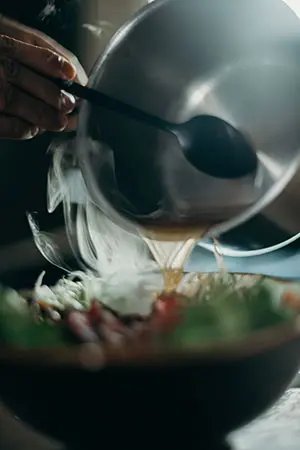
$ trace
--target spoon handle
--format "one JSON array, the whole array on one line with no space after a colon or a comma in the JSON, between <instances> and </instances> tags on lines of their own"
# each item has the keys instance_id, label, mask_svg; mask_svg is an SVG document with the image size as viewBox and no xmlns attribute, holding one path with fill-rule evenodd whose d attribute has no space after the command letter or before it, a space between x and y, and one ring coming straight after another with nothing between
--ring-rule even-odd
<instances>
[{"instance_id":1,"label":"spoon handle","mask_svg":"<svg viewBox=\"0 0 300 450\"><path fill-rule=\"evenodd\" d=\"M86 100L95 106L102 107L106 109L126 116L130 118L162 130L170 130L171 124L164 120L143 111L128 104L113 98L94 89L84 86L72 81L67 81L59 79L52 79L53 82L61 89L79 98Z\"/></svg>"}]
</instances>

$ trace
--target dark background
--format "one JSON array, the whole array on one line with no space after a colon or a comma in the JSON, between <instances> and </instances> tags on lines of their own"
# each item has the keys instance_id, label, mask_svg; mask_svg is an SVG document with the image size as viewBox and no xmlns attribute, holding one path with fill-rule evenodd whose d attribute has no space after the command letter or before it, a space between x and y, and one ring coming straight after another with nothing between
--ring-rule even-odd
<instances>
[{"instance_id":1,"label":"dark background","mask_svg":"<svg viewBox=\"0 0 300 450\"><path fill-rule=\"evenodd\" d=\"M49 216L46 211L46 184L48 167L50 159L47 151L49 144L53 138L53 134L46 134L33 140L23 142L0 140L0 278L0 282L17 287L32 285L42 268L46 269L49 282L59 276L60 272L46 263L38 254L31 239L31 233L27 224L26 211L38 211L41 223L46 224L48 231L63 225L63 218L61 212ZM79 1L56 1L57 12L42 20L38 17L47 2L34 0L0 0L0 12L18 20L27 25L41 30L49 35L76 54L78 44L77 39L77 23L79 11ZM22 268L12 262L24 259L24 252L28 252L28 260L36 257L37 263L28 268L24 264ZM27 245L17 245L23 242ZM4 260L7 259L7 267Z\"/></svg>"}]
</instances>

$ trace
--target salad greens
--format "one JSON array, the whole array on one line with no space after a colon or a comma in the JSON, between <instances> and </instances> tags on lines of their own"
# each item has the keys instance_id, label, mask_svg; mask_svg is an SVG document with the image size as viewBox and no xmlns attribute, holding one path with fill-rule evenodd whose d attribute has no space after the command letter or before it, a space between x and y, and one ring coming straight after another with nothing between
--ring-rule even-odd
<instances>
[{"instance_id":1,"label":"salad greens","mask_svg":"<svg viewBox=\"0 0 300 450\"><path fill-rule=\"evenodd\" d=\"M37 318L32 309L28 305L27 301L20 296L17 292L10 289L0 288L0 342L4 344L30 348L45 347L61 345L66 342L65 334L62 328L59 324L52 324L47 321L43 321Z\"/></svg>"},{"instance_id":2,"label":"salad greens","mask_svg":"<svg viewBox=\"0 0 300 450\"><path fill-rule=\"evenodd\" d=\"M238 339L246 336L253 332L289 321L295 317L295 311L284 307L281 301L281 290L276 289L279 283L264 279L260 280L250 287L245 286L237 288L235 280L231 275L210 282L206 293L197 294L189 300L189 307L183 308L181 320L171 333L165 334L164 339L166 343L177 346L190 346L197 345L201 342Z\"/></svg>"},{"instance_id":3,"label":"salad greens","mask_svg":"<svg viewBox=\"0 0 300 450\"><path fill-rule=\"evenodd\" d=\"M108 299L103 303L100 298L84 298L84 307L82 285L76 287L74 281L68 307L62 308L62 303L52 296L47 303L45 298L37 299L35 294L28 301L12 289L0 288L0 344L29 348L71 345L77 342L92 342L114 344L127 343L133 339L139 340L146 336L158 344L179 347L189 347L217 340L232 340L244 337L256 331L291 321L300 311L300 285L295 283L290 285L266 278L253 279L250 284L240 282L236 275L223 274L219 276L207 278L206 282L200 282L200 287L194 294L188 297L177 293L158 295L149 316L126 316L120 311L112 310L116 303L112 297L111 308L107 307ZM288 293L288 303L283 301L285 293ZM299 304L298 310L289 306ZM138 302L143 302L143 298L139 298ZM44 288L40 293L47 293ZM62 296L60 283L60 296Z\"/></svg>"}]
</instances>

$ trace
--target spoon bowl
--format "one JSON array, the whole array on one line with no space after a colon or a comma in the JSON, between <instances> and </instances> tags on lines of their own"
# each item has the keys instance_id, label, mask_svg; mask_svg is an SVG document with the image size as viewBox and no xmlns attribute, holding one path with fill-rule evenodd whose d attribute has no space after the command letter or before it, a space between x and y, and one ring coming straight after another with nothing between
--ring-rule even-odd
<instances>
[{"instance_id":1,"label":"spoon bowl","mask_svg":"<svg viewBox=\"0 0 300 450\"><path fill-rule=\"evenodd\" d=\"M197 169L214 177L219 178L231 179L244 177L255 173L258 167L258 158L250 143L245 136L228 123L216 117L203 115L194 118L188 122L171 129L178 139L184 152L186 157Z\"/></svg>"}]
</instances>

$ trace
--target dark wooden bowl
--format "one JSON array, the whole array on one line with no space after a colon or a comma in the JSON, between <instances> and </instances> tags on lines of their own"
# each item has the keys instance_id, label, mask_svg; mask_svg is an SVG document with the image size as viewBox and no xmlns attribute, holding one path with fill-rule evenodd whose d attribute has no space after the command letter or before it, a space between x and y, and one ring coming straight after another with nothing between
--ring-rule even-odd
<instances>
[{"instance_id":1,"label":"dark wooden bowl","mask_svg":"<svg viewBox=\"0 0 300 450\"><path fill-rule=\"evenodd\" d=\"M252 335L240 341L201 346L194 351L167 353L139 346L122 351L102 351L92 346L77 346L72 349L28 350L0 348L0 394L8 406L22 419L37 429L67 444L67 448L74 450L93 450L105 448L118 449L190 449L216 450L227 448L225 442L228 433L257 417L275 402L290 384L297 372L300 360L300 320L295 320L291 325L277 326Z\"/></svg>"}]
</instances>

